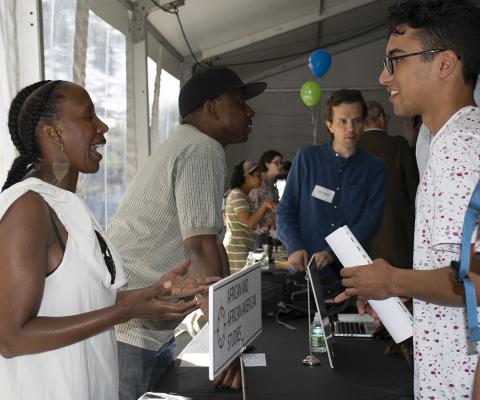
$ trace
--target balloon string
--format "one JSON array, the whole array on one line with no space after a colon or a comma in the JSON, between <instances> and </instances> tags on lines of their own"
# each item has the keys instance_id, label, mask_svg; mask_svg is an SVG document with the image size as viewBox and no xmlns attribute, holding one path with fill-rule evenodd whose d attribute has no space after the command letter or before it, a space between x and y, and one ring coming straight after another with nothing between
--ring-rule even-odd
<instances>
[{"instance_id":1,"label":"balloon string","mask_svg":"<svg viewBox=\"0 0 480 400\"><path fill-rule=\"evenodd\" d=\"M313 134L313 144L316 145L316 139L317 123L317 119L315 115L315 107L316 106L312 107L312 116Z\"/></svg>"}]
</instances>

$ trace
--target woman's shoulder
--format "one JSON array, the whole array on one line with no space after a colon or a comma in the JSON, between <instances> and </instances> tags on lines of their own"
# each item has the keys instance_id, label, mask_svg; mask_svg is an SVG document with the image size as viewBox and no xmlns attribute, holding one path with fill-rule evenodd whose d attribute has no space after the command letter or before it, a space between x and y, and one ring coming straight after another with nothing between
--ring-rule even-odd
<instances>
[{"instance_id":1,"label":"woman's shoulder","mask_svg":"<svg viewBox=\"0 0 480 400\"><path fill-rule=\"evenodd\" d=\"M63 198L68 192L41 180L36 178L28 178L11 186L0 194L0 215L3 215L10 206L14 203L19 204L23 206L25 204L27 208L34 207L47 207L44 198L45 196L53 198Z\"/></svg>"},{"instance_id":2,"label":"woman's shoulder","mask_svg":"<svg viewBox=\"0 0 480 400\"><path fill-rule=\"evenodd\" d=\"M236 198L243 197L245 196L241 190L240 188L234 188L230 190L227 197L232 198Z\"/></svg>"},{"instance_id":3,"label":"woman's shoulder","mask_svg":"<svg viewBox=\"0 0 480 400\"><path fill-rule=\"evenodd\" d=\"M33 246L43 246L48 240L49 236L48 227L50 223L48 207L41 195L33 191L27 191L6 204L0 199L0 240L2 244L1 250L4 251L13 243L17 243L22 242L26 250L31 251Z\"/></svg>"},{"instance_id":4,"label":"woman's shoulder","mask_svg":"<svg viewBox=\"0 0 480 400\"><path fill-rule=\"evenodd\" d=\"M0 201L0 212L2 220L18 219L31 221L42 220L45 215L48 215L48 208L46 203L40 194L32 190L28 190L15 197L8 198L3 196Z\"/></svg>"},{"instance_id":5,"label":"woman's shoulder","mask_svg":"<svg viewBox=\"0 0 480 400\"><path fill-rule=\"evenodd\" d=\"M235 188L231 190L230 191L227 198L227 202L245 202L249 204L250 200L248 196L239 188Z\"/></svg>"}]
</instances>

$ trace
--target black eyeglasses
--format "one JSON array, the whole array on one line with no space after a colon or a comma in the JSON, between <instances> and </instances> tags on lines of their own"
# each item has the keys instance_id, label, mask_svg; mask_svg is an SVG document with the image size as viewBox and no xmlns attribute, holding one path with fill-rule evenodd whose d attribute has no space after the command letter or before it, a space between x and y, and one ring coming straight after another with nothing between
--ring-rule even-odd
<instances>
[{"instance_id":1,"label":"black eyeglasses","mask_svg":"<svg viewBox=\"0 0 480 400\"><path fill-rule=\"evenodd\" d=\"M446 51L446 49L433 49L431 50L426 50L418 52L399 55L397 56L385 56L383 59L383 64L384 66L387 70L390 75L394 75L394 62L400 60L404 58L420 55L436 53Z\"/></svg>"},{"instance_id":2,"label":"black eyeglasses","mask_svg":"<svg viewBox=\"0 0 480 400\"><path fill-rule=\"evenodd\" d=\"M110 251L105 241L102 236L99 232L95 230L95 233L101 249L104 259L106 265L109 272L111 276L111 280L110 284L113 284L115 282L116 270L114 261Z\"/></svg>"}]
</instances>

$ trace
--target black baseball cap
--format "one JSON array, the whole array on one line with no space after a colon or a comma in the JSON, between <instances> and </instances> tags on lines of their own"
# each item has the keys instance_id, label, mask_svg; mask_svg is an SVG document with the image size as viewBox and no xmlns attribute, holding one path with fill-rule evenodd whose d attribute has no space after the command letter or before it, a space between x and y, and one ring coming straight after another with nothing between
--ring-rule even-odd
<instances>
[{"instance_id":1,"label":"black baseball cap","mask_svg":"<svg viewBox=\"0 0 480 400\"><path fill-rule=\"evenodd\" d=\"M212 100L227 92L239 89L243 91L247 100L252 98L262 93L268 85L264 82L258 82L245 84L235 72L227 67L211 67L202 69L195 73L183 86L180 91L178 102L180 114L182 118L201 107L207 100Z\"/></svg>"}]
</instances>

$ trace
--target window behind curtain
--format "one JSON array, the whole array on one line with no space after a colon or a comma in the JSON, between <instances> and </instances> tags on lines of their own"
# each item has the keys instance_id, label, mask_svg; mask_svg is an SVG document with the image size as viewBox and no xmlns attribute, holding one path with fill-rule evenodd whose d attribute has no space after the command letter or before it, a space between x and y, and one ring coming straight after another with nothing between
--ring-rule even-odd
<instances>
[{"instance_id":1,"label":"window behind curtain","mask_svg":"<svg viewBox=\"0 0 480 400\"><path fill-rule=\"evenodd\" d=\"M80 176L79 195L84 198L100 224L105 227L112 216L116 211L127 185L126 174L126 117L126 38L121 32L90 11L88 37L85 86L91 97L98 115L110 128L106 136L107 144L104 151L104 156L97 173ZM73 68L76 0L42 0L43 11L45 66L46 79L55 79L72 80Z\"/></svg>"},{"instance_id":2,"label":"window behind curtain","mask_svg":"<svg viewBox=\"0 0 480 400\"><path fill-rule=\"evenodd\" d=\"M42 4L44 47L45 75L46 79L57 80L66 80L71 81L73 74L73 58L74 54L73 50L75 30L75 22L76 0L43 0Z\"/></svg>"},{"instance_id":3,"label":"window behind curtain","mask_svg":"<svg viewBox=\"0 0 480 400\"><path fill-rule=\"evenodd\" d=\"M107 141L99 171L95 174L86 175L82 191L86 201L101 225L105 227L116 211L127 186L127 155L126 64L126 40L125 35L107 23L90 10L89 17L88 46L87 51L86 80L86 88L90 95L95 106L97 116L110 127L106 137Z\"/></svg>"},{"instance_id":4,"label":"window behind curtain","mask_svg":"<svg viewBox=\"0 0 480 400\"><path fill-rule=\"evenodd\" d=\"M163 69L161 70L160 91L159 107L160 109L160 131L163 142L167 138L171 131L179 122L178 98L180 90L180 81Z\"/></svg>"},{"instance_id":5,"label":"window behind curtain","mask_svg":"<svg viewBox=\"0 0 480 400\"><path fill-rule=\"evenodd\" d=\"M163 69L161 68L159 94L159 99L155 99L155 83L157 71L157 63L149 56L147 60L148 74L149 103L150 119L150 141L152 150L167 139L170 134L179 121L178 98L180 90L180 81Z\"/></svg>"}]
</instances>

